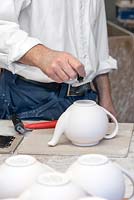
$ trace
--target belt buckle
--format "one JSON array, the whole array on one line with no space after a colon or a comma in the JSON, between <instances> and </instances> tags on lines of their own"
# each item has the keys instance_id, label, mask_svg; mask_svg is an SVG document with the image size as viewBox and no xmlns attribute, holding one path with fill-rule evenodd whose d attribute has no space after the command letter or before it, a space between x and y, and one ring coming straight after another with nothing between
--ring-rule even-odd
<instances>
[{"instance_id":1,"label":"belt buckle","mask_svg":"<svg viewBox=\"0 0 134 200\"><path fill-rule=\"evenodd\" d=\"M67 94L68 98L70 96L76 96L78 95L74 94L74 91L73 93L71 89L72 87L69 83L67 90Z\"/></svg>"},{"instance_id":2,"label":"belt buckle","mask_svg":"<svg viewBox=\"0 0 134 200\"><path fill-rule=\"evenodd\" d=\"M67 96L84 96L85 92L86 92L92 88L89 86L89 82L87 85L87 83L85 84L77 87L73 87L70 85L68 85L67 94Z\"/></svg>"}]
</instances>

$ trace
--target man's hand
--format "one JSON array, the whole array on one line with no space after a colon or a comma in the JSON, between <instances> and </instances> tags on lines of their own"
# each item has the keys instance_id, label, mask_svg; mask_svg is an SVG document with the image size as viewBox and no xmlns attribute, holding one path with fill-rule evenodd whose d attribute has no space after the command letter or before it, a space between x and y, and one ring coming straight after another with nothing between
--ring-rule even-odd
<instances>
[{"instance_id":1,"label":"man's hand","mask_svg":"<svg viewBox=\"0 0 134 200\"><path fill-rule=\"evenodd\" d=\"M97 76L94 81L94 85L98 93L98 97L99 105L100 105L106 109L112 114L116 117L117 117L117 113L116 112L112 101L111 92L110 82L109 79L108 74L103 74L98 76Z\"/></svg>"},{"instance_id":2,"label":"man's hand","mask_svg":"<svg viewBox=\"0 0 134 200\"><path fill-rule=\"evenodd\" d=\"M77 78L78 74L80 77L84 77L86 75L84 67L82 63L77 59L70 54L65 52L55 51L45 47L46 46L40 45L38 45L34 47L23 56L19 61L20 62L24 64L27 64L35 66L39 68L49 77L55 81L59 83L60 83L71 80Z\"/></svg>"}]
</instances>

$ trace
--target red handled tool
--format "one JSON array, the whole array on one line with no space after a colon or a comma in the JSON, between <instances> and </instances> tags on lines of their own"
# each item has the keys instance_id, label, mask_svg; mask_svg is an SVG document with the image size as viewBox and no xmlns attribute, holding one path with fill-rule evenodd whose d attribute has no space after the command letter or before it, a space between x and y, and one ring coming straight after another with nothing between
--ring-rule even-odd
<instances>
[{"instance_id":1,"label":"red handled tool","mask_svg":"<svg viewBox=\"0 0 134 200\"><path fill-rule=\"evenodd\" d=\"M42 122L27 124L26 124L23 126L27 129L44 129L55 128L57 121L58 120L52 120L54 121Z\"/></svg>"},{"instance_id":2,"label":"red handled tool","mask_svg":"<svg viewBox=\"0 0 134 200\"><path fill-rule=\"evenodd\" d=\"M55 128L57 121L57 120L50 121L44 122L32 123L28 124L24 124L19 117L15 114L13 114L11 119L13 123L15 131L17 131L19 134L24 135L29 132L30 132L35 129L46 129Z\"/></svg>"}]
</instances>

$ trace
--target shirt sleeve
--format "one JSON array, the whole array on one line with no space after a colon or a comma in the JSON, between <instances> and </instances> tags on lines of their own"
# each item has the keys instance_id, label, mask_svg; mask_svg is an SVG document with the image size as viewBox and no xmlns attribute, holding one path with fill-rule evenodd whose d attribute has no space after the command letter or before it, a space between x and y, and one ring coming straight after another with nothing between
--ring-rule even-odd
<instances>
[{"instance_id":1,"label":"shirt sleeve","mask_svg":"<svg viewBox=\"0 0 134 200\"><path fill-rule=\"evenodd\" d=\"M18 60L27 52L33 47L36 45L41 43L38 39L31 37L25 31L21 30L18 22L19 12L27 6L31 2L28 0L19 0L17 4L15 0L0 0L1 4L0 9L0 64L2 67L7 69L13 72L14 71L12 65L12 63Z\"/></svg>"},{"instance_id":2,"label":"shirt sleeve","mask_svg":"<svg viewBox=\"0 0 134 200\"><path fill-rule=\"evenodd\" d=\"M106 15L105 11L105 7L104 0L100 0L100 5L98 4L99 5L97 18L94 27L94 35L96 44L96 48L98 57L98 68L96 74L97 75L107 73L115 69L117 69L117 61L109 55L108 39L107 28Z\"/></svg>"}]
</instances>

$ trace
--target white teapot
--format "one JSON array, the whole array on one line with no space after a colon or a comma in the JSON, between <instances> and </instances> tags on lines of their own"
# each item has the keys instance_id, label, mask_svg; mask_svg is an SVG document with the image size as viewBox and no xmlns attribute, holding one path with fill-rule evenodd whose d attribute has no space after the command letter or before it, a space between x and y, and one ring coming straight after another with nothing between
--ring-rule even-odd
<instances>
[{"instance_id":1,"label":"white teapot","mask_svg":"<svg viewBox=\"0 0 134 200\"><path fill-rule=\"evenodd\" d=\"M86 194L83 190L83 189L76 185L71 182L70 178L65 176L64 174L58 173L46 173L48 174L43 174L39 176L34 184L26 191L20 196L20 200L64 200L77 200L86 196Z\"/></svg>"},{"instance_id":2,"label":"white teapot","mask_svg":"<svg viewBox=\"0 0 134 200\"><path fill-rule=\"evenodd\" d=\"M69 168L66 173L67 177L69 177L70 176L73 182L76 183L86 191L89 195L96 196L110 200L123 200L125 193L125 180L123 175L125 175L129 178L132 183L133 187L133 191L131 196L130 198L134 197L134 181L129 173L116 164L113 163L105 156L97 154L88 154L90 155L86 155L79 157L77 161L72 164Z\"/></svg>"},{"instance_id":3,"label":"white teapot","mask_svg":"<svg viewBox=\"0 0 134 200\"><path fill-rule=\"evenodd\" d=\"M110 139L116 136L118 131L118 125L117 121L113 115L105 109L102 107L96 104L96 102L89 100L78 100L71 105L60 117L57 122L53 137L51 141L49 141L48 145L51 146L55 146L58 142L60 137L64 132L66 136L73 144L80 146L90 146L98 144L103 138L108 139ZM107 134L109 121L107 115L113 120L115 124L115 128L112 134L106 135Z\"/></svg>"}]
</instances>

